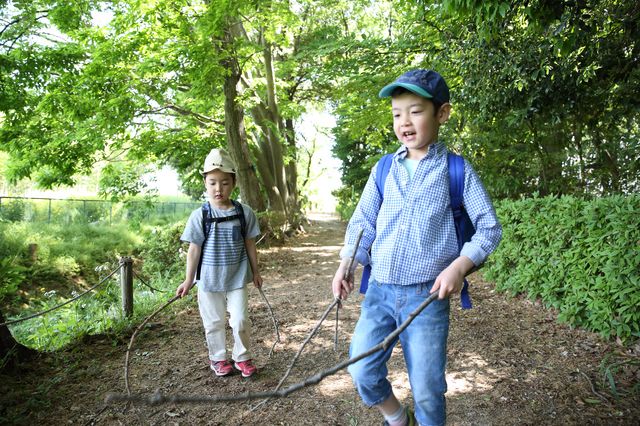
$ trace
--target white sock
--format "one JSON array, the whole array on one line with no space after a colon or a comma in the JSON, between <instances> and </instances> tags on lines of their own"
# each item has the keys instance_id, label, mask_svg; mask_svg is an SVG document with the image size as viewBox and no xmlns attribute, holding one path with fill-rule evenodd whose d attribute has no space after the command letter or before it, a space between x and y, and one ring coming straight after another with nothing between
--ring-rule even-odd
<instances>
[{"instance_id":1,"label":"white sock","mask_svg":"<svg viewBox=\"0 0 640 426\"><path fill-rule=\"evenodd\" d=\"M404 406L400 406L400 408L394 413L390 415L384 415L385 419L389 424L391 426L404 426L408 423L408 419L405 408Z\"/></svg>"}]
</instances>

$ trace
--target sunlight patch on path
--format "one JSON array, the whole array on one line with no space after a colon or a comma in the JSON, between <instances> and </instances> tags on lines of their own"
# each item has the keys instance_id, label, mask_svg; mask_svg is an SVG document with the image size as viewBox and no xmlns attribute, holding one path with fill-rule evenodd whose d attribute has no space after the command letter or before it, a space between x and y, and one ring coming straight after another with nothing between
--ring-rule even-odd
<instances>
[{"instance_id":1,"label":"sunlight patch on path","mask_svg":"<svg viewBox=\"0 0 640 426\"><path fill-rule=\"evenodd\" d=\"M320 212L307 212L307 218L312 221L336 221L340 219L336 213Z\"/></svg>"},{"instance_id":2,"label":"sunlight patch on path","mask_svg":"<svg viewBox=\"0 0 640 426\"><path fill-rule=\"evenodd\" d=\"M447 384L448 388L447 395L456 395L473 392L483 391L487 391L493 388L496 383L506 378L506 374L488 366L488 362L478 354L468 353L464 355L465 360L457 371L449 371L447 374Z\"/></svg>"},{"instance_id":3,"label":"sunlight patch on path","mask_svg":"<svg viewBox=\"0 0 640 426\"><path fill-rule=\"evenodd\" d=\"M344 370L326 378L316 386L321 394L332 397L338 397L347 393L355 392L355 390L350 375Z\"/></svg>"}]
</instances>

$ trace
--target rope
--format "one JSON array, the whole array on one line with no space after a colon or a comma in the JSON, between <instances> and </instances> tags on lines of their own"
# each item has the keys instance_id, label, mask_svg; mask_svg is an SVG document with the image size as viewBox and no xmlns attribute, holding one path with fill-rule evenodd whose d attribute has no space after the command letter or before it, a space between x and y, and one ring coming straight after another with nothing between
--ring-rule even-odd
<instances>
[{"instance_id":1,"label":"rope","mask_svg":"<svg viewBox=\"0 0 640 426\"><path fill-rule=\"evenodd\" d=\"M118 402L136 402L151 405L174 403L207 404L223 402L235 402L248 400L278 398L284 397L309 385L317 384L327 376L332 375L354 363L363 359L380 350L387 349L408 326L426 307L438 297L438 293L434 293L425 300L397 329L386 337L383 341L366 352L337 364L306 379L281 390L260 392L247 392L237 395L203 396L166 395L158 391L149 395L129 395L110 393L105 397L105 403L110 404Z\"/></svg>"},{"instance_id":2,"label":"rope","mask_svg":"<svg viewBox=\"0 0 640 426\"><path fill-rule=\"evenodd\" d=\"M147 283L134 271L132 270L134 276L144 285L149 288L153 291L164 293L171 292L168 290L159 290L153 287Z\"/></svg>"},{"instance_id":3,"label":"rope","mask_svg":"<svg viewBox=\"0 0 640 426\"><path fill-rule=\"evenodd\" d=\"M68 300L63 303L41 312L25 317L14 320L8 321L0 324L0 327L22 322L45 314L57 309L70 303L78 299L83 296L92 291L105 282L109 278L121 269L122 264L114 270L97 284L84 292L73 298Z\"/></svg>"}]
</instances>

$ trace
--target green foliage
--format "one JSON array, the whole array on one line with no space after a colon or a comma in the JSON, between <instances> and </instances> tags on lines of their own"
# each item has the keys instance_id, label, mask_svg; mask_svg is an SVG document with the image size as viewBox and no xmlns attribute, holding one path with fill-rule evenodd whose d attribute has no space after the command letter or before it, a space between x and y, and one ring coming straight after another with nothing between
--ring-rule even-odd
<instances>
[{"instance_id":1,"label":"green foliage","mask_svg":"<svg viewBox=\"0 0 640 426\"><path fill-rule=\"evenodd\" d=\"M183 281L186 264L186 245L179 239L185 227L186 221L181 221L161 227L159 226L153 227L145 232L144 241L140 249L140 257L144 260L143 269L143 273L147 276L151 277L155 280L165 280L176 284Z\"/></svg>"},{"instance_id":2,"label":"green foliage","mask_svg":"<svg viewBox=\"0 0 640 426\"><path fill-rule=\"evenodd\" d=\"M397 143L390 133L391 123L387 102L376 99L378 90L408 68L434 68L445 76L451 89L453 110L451 119L441 130L441 138L473 163L494 198L518 198L532 193L587 196L638 192L640 126L637 100L632 98L640 89L637 67L640 52L634 48L640 30L636 3L616 0L537 2L491 0L487 1L448 0L440 3L424 1L394 4L385 17L375 23L393 22L374 31L364 21L357 26L359 31L373 31L366 39L338 33L322 46L331 50L335 59L328 59L321 73L340 82L331 90L339 125L336 131L336 153L352 151L356 157L365 146L369 157L396 147ZM367 173L372 164L361 161L352 163L344 173L344 186L354 185L356 169Z\"/></svg>"},{"instance_id":3,"label":"green foliage","mask_svg":"<svg viewBox=\"0 0 640 426\"><path fill-rule=\"evenodd\" d=\"M587 200L567 196L559 198L549 197L497 202L497 210L504 229L503 239L485 272L487 278L495 281L498 289L515 295L522 293L531 298L540 298L545 304L558 310L560 319L572 325L587 328L608 337L616 336L624 341L640 336L640 239L640 230L637 213L640 208L640 195L616 196Z\"/></svg>"},{"instance_id":4,"label":"green foliage","mask_svg":"<svg viewBox=\"0 0 640 426\"><path fill-rule=\"evenodd\" d=\"M147 190L148 184L140 178L150 170L142 166L125 163L126 164L110 164L102 169L99 182L100 188L98 194L101 198L105 198L109 197L113 202L122 201L143 193Z\"/></svg>"},{"instance_id":5,"label":"green foliage","mask_svg":"<svg viewBox=\"0 0 640 426\"><path fill-rule=\"evenodd\" d=\"M640 361L636 358L622 356L614 354L607 354L602 360L600 364L600 369L602 376L601 382L604 383L602 387L607 389L616 400L633 395L640 395L640 384L635 373L640 366Z\"/></svg>"},{"instance_id":6,"label":"green foliage","mask_svg":"<svg viewBox=\"0 0 640 426\"><path fill-rule=\"evenodd\" d=\"M0 260L0 303L4 303L6 299L14 297L14 295L25 276L25 268L15 263L15 258L6 257L1 259Z\"/></svg>"},{"instance_id":7,"label":"green foliage","mask_svg":"<svg viewBox=\"0 0 640 426\"><path fill-rule=\"evenodd\" d=\"M13 222L19 222L25 219L25 215L26 203L22 200L18 199L14 200L4 199L3 198L2 203L0 210L0 220L8 221Z\"/></svg>"},{"instance_id":8,"label":"green foliage","mask_svg":"<svg viewBox=\"0 0 640 426\"><path fill-rule=\"evenodd\" d=\"M135 252L140 243L140 238L123 225L103 227L84 224L71 226L21 223L0 224L0 258L13 259L13 265L25 268L20 287L23 291L30 292L35 288L47 288L51 283L55 287L66 284L72 279L84 279L90 281L96 279L98 275L95 270L96 265L116 261L120 256L129 255ZM35 252L30 253L29 244L37 245ZM20 301L19 297L12 302Z\"/></svg>"},{"instance_id":9,"label":"green foliage","mask_svg":"<svg viewBox=\"0 0 640 426\"><path fill-rule=\"evenodd\" d=\"M34 222L63 225L97 223L107 224L126 223L130 226L139 227L148 224L156 224L172 222L187 215L201 203L181 199L174 202L168 201L162 201L149 197L129 198L122 202L105 201L97 199L72 199L2 198L0 206L0 220L16 222L21 221Z\"/></svg>"},{"instance_id":10,"label":"green foliage","mask_svg":"<svg viewBox=\"0 0 640 426\"><path fill-rule=\"evenodd\" d=\"M335 191L333 195L339 200L339 201L336 209L341 219L347 221L350 219L356 207L359 200L359 196L358 196L361 192L356 193L354 187L349 188L343 187Z\"/></svg>"},{"instance_id":11,"label":"green foliage","mask_svg":"<svg viewBox=\"0 0 640 426\"><path fill-rule=\"evenodd\" d=\"M117 334L139 321L173 293L184 272L184 252L180 248L179 235L184 225L184 221L151 231L145 226L139 234L124 225L113 226L75 225L67 226L21 223L0 223L0 308L9 319L19 318L57 306L82 292L86 287L95 285L118 266L118 257L140 255L145 262L144 268L145 282L163 292L155 292L134 277L134 317L130 320L122 318L118 273L114 275L94 291L71 303L42 316L10 326L12 334L20 343L39 350L49 351L64 347L89 334ZM28 245L33 242L38 244L35 256L30 255Z\"/></svg>"}]
</instances>

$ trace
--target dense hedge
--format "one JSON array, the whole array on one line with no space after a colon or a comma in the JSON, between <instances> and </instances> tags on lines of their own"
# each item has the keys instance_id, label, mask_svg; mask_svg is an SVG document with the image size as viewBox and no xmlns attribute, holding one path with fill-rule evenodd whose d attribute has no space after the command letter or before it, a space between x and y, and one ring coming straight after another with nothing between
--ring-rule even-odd
<instances>
[{"instance_id":1,"label":"dense hedge","mask_svg":"<svg viewBox=\"0 0 640 426\"><path fill-rule=\"evenodd\" d=\"M571 197L554 198L550 197L498 202L496 207L504 229L503 241L485 269L485 277L495 281L498 289L515 294L525 293L531 298L539 298L548 306L556 308L562 321L598 332L606 337L616 336L625 341L640 337L640 195L616 196L587 200Z\"/></svg>"}]
</instances>

